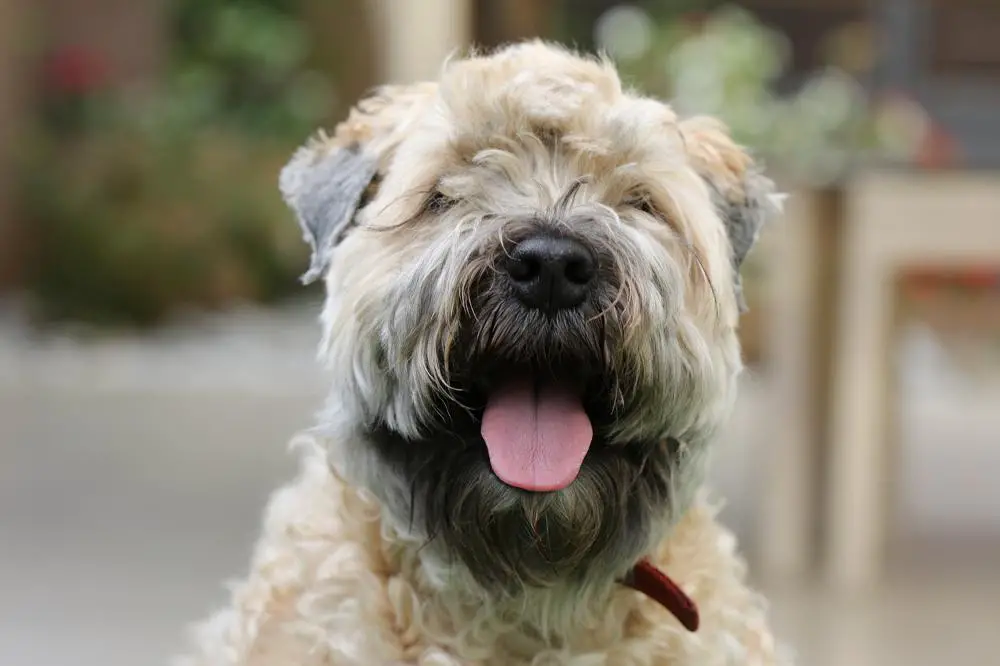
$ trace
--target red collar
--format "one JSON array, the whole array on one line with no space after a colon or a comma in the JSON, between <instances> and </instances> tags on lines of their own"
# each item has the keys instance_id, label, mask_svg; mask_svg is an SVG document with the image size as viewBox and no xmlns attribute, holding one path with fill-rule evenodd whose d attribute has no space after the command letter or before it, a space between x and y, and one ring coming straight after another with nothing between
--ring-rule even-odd
<instances>
[{"instance_id":1,"label":"red collar","mask_svg":"<svg viewBox=\"0 0 1000 666\"><path fill-rule=\"evenodd\" d=\"M684 627L692 632L698 630L700 619L697 607L693 600L671 579L647 560L642 560L631 569L622 581L624 585L644 594L658 603L671 612Z\"/></svg>"}]
</instances>

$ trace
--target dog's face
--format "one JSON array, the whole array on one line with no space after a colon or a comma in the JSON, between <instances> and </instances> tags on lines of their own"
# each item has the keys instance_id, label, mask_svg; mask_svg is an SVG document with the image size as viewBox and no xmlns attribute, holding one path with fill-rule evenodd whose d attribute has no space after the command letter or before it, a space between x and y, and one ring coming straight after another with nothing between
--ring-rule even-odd
<instances>
[{"instance_id":1,"label":"dog's face","mask_svg":"<svg viewBox=\"0 0 1000 666\"><path fill-rule=\"evenodd\" d=\"M536 42L449 64L438 83L386 88L361 102L332 138L322 137L299 152L282 174L282 188L315 251L309 278L325 274L327 287L322 352L335 382L324 426L340 441L351 443L338 453L347 472L377 495L397 529L431 542L433 551L464 567L484 586L503 589L618 576L630 567L688 505L700 480L707 445L729 412L741 363L735 330L740 304L738 268L774 201L769 185L719 126L707 119L680 120L662 103L625 93L612 67Z\"/></svg>"}]
</instances>

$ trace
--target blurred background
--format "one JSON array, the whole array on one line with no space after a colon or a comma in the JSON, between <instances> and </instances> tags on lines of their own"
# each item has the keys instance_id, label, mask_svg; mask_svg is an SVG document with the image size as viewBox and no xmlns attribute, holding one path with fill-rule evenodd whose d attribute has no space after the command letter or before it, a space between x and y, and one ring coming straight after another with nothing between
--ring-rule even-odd
<instances>
[{"instance_id":1,"label":"blurred background","mask_svg":"<svg viewBox=\"0 0 1000 666\"><path fill-rule=\"evenodd\" d=\"M742 539L754 579L771 598L777 631L813 666L978 663L995 661L1000 595L1000 149L1000 3L992 0L652 0L623 3L612 0L2 0L0 18L0 663L12 666L161 664L180 645L183 627L225 600L224 580L243 573L267 494L294 471L285 444L319 407L325 388L314 362L319 292L297 284L308 258L297 227L277 196L276 171L310 132L337 121L372 84L433 77L443 58L457 48L539 36L612 55L629 84L673 102L680 111L718 114L763 159L790 196L787 215L767 230L745 273L750 306L741 328L748 366L740 403L714 466L713 485L728 500L723 518Z\"/></svg>"}]
</instances>

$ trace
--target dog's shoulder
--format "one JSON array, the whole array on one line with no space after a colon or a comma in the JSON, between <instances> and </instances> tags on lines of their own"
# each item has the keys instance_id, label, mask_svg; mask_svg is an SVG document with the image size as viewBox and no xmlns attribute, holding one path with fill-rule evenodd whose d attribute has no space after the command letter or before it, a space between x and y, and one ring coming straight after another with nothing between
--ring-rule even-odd
<instances>
[{"instance_id":1,"label":"dog's shoulder","mask_svg":"<svg viewBox=\"0 0 1000 666\"><path fill-rule=\"evenodd\" d=\"M718 508L703 494L658 549L653 559L656 565L671 576L694 600L700 609L701 625L696 634L683 634L659 606L651 602L642 606L643 624L653 636L659 636L667 647L662 656L664 666L678 666L690 664L735 664L788 665L790 658L772 636L764 598L750 587L747 580L747 565L738 552L736 538L717 518Z\"/></svg>"},{"instance_id":2,"label":"dog's shoulder","mask_svg":"<svg viewBox=\"0 0 1000 666\"><path fill-rule=\"evenodd\" d=\"M293 663L302 666L328 664L327 658L334 654L334 663L390 663L397 653L377 637L389 631L383 624L385 591L381 575L379 506L367 495L343 481L328 463L325 450L316 442L306 442L299 448L301 467L298 477L272 494L264 513L263 527L253 553L249 574L233 587L227 607L193 629L193 655L174 661L175 666L202 666ZM368 655L373 661L356 660L352 655Z\"/></svg>"}]
</instances>

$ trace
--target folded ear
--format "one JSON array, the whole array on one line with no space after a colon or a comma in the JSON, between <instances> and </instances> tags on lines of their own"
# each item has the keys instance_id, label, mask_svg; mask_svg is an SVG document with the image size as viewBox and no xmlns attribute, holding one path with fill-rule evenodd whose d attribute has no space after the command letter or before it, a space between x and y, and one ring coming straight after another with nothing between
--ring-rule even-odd
<instances>
[{"instance_id":1,"label":"folded ear","mask_svg":"<svg viewBox=\"0 0 1000 666\"><path fill-rule=\"evenodd\" d=\"M339 124L332 137L321 132L296 152L280 174L279 187L283 198L296 215L306 241L312 249L311 265L301 280L307 284L321 276L328 266L333 249L355 224L356 214L376 195L378 183L411 121L434 90L434 84L416 84L408 86L385 86L357 103L345 121Z\"/></svg>"},{"instance_id":2,"label":"folded ear","mask_svg":"<svg viewBox=\"0 0 1000 666\"><path fill-rule=\"evenodd\" d=\"M764 175L748 153L734 142L724 124L714 118L699 116L683 120L679 126L689 160L696 171L708 185L721 218L725 224L732 252L737 300L741 313L747 310L739 271L766 221L781 212L784 195L776 194L773 182Z\"/></svg>"}]
</instances>

